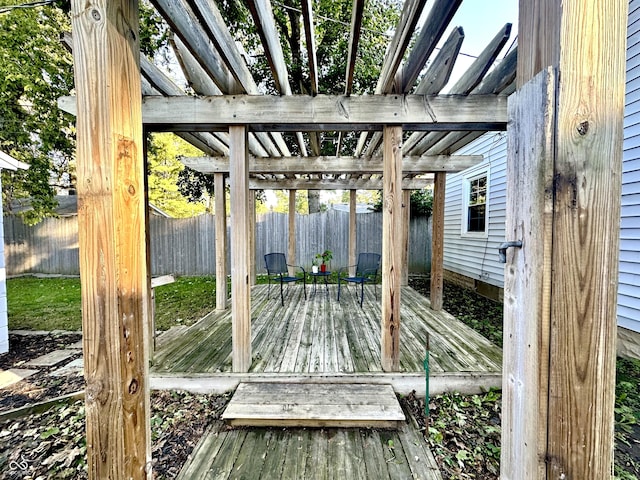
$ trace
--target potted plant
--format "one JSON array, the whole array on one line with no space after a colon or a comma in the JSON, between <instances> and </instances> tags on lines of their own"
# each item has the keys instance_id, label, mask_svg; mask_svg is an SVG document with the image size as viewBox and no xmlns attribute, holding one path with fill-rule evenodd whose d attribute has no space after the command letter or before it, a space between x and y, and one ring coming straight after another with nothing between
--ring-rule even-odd
<instances>
[{"instance_id":1,"label":"potted plant","mask_svg":"<svg viewBox=\"0 0 640 480\"><path fill-rule=\"evenodd\" d=\"M318 261L315 257L312 261L312 273L316 274L317 272L318 274Z\"/></svg>"},{"instance_id":2,"label":"potted plant","mask_svg":"<svg viewBox=\"0 0 640 480\"><path fill-rule=\"evenodd\" d=\"M317 259L321 262L320 267L320 271L324 273L324 271L325 273L327 268L326 266L328 262L332 259L332 251L330 250L325 250L324 252L316 254L316 259Z\"/></svg>"}]
</instances>

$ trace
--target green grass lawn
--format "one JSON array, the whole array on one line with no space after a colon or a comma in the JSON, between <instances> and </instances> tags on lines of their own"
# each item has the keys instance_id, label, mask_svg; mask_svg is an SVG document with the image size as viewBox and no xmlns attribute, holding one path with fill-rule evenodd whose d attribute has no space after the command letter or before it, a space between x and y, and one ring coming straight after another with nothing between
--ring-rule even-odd
<instances>
[{"instance_id":1,"label":"green grass lawn","mask_svg":"<svg viewBox=\"0 0 640 480\"><path fill-rule=\"evenodd\" d=\"M21 277L7 280L8 314L9 330L81 330L81 303L79 278L50 278ZM215 277L177 277L174 283L155 288L156 306L156 328L163 331L175 325L189 325L201 318L215 308Z\"/></svg>"}]
</instances>

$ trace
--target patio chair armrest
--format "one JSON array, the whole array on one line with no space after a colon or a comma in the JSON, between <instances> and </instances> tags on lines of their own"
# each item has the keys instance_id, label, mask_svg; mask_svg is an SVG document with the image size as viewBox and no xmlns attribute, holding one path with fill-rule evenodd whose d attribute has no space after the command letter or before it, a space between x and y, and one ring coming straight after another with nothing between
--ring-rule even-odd
<instances>
[{"instance_id":1,"label":"patio chair armrest","mask_svg":"<svg viewBox=\"0 0 640 480\"><path fill-rule=\"evenodd\" d=\"M337 276L338 274L338 278L340 278L342 274L346 272L348 273L349 269L353 267L355 267L358 265L348 265L350 266L341 267L338 271Z\"/></svg>"},{"instance_id":2,"label":"patio chair armrest","mask_svg":"<svg viewBox=\"0 0 640 480\"><path fill-rule=\"evenodd\" d=\"M362 276L374 276L374 278L377 277L378 269L367 269L362 272Z\"/></svg>"},{"instance_id":3,"label":"patio chair armrest","mask_svg":"<svg viewBox=\"0 0 640 480\"><path fill-rule=\"evenodd\" d=\"M299 265L287 264L288 267L292 267L301 269L304 275L306 276L306 271L303 267Z\"/></svg>"}]
</instances>

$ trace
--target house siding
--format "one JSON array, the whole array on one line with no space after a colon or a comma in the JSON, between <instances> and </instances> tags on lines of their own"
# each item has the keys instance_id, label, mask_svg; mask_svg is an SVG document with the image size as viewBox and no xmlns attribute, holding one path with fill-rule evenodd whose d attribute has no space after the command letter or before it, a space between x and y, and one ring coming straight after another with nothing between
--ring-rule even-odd
<instances>
[{"instance_id":1,"label":"house siding","mask_svg":"<svg viewBox=\"0 0 640 480\"><path fill-rule=\"evenodd\" d=\"M504 265L499 263L497 247L504 241L504 230L506 210L506 132L498 132L484 135L456 153L458 154L483 155L484 159L482 163L472 169L447 176L445 191L444 269L502 288L504 277ZM488 217L487 237L480 238L462 235L463 180L471 172L480 171L486 167L488 168Z\"/></svg>"},{"instance_id":2,"label":"house siding","mask_svg":"<svg viewBox=\"0 0 640 480\"><path fill-rule=\"evenodd\" d=\"M631 0L629 6L626 86L622 178L619 275L617 311L618 325L636 332L640 332L640 0Z\"/></svg>"},{"instance_id":3,"label":"house siding","mask_svg":"<svg viewBox=\"0 0 640 480\"><path fill-rule=\"evenodd\" d=\"M640 332L640 0L631 0L629 7L623 155L620 236L619 273L617 308L618 325L634 332ZM445 269L501 287L504 281L502 264L498 264L496 247L504 237L506 198L506 135L498 137L495 133L488 133L457 153L462 154L481 154L485 156L483 164L490 163L489 208L489 235L487 239L465 239L460 236L462 199L462 180L467 171L448 176L445 213Z\"/></svg>"}]
</instances>

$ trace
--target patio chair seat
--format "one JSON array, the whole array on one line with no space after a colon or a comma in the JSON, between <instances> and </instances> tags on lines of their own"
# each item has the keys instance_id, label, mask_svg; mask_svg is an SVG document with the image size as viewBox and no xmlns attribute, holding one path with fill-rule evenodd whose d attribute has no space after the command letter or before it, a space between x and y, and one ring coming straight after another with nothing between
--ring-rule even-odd
<instances>
[{"instance_id":1,"label":"patio chair seat","mask_svg":"<svg viewBox=\"0 0 640 480\"><path fill-rule=\"evenodd\" d=\"M338 273L338 301L340 301L341 285L342 281L351 283L360 284L361 288L360 302L360 306L363 307L364 284L370 282L374 283L374 293L377 301L376 281L381 259L381 255L376 253L360 253L358 257L358 264L342 268ZM348 272L351 267L356 267L354 276L348 276Z\"/></svg>"},{"instance_id":2,"label":"patio chair seat","mask_svg":"<svg viewBox=\"0 0 640 480\"><path fill-rule=\"evenodd\" d=\"M305 300L307 299L306 288L306 272L304 268L300 266L287 264L285 253L269 253L264 256L268 277L269 288L268 289L268 298L270 298L270 289L272 280L278 282L280 285L280 289L281 305L284 306L284 293L283 286L292 282L303 281L303 287ZM289 275L289 267L300 269L303 275L302 277L293 276Z\"/></svg>"}]
</instances>

